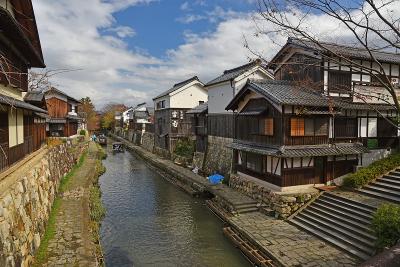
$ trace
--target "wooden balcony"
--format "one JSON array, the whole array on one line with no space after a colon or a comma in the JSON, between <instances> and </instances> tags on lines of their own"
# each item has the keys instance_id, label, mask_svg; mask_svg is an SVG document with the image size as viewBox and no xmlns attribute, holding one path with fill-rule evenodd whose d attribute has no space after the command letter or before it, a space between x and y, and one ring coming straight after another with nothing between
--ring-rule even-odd
<instances>
[{"instance_id":1,"label":"wooden balcony","mask_svg":"<svg viewBox=\"0 0 400 267\"><path fill-rule=\"evenodd\" d=\"M329 143L329 139L328 136L288 136L290 137L285 137L285 145L316 145L327 144Z\"/></svg>"}]
</instances>

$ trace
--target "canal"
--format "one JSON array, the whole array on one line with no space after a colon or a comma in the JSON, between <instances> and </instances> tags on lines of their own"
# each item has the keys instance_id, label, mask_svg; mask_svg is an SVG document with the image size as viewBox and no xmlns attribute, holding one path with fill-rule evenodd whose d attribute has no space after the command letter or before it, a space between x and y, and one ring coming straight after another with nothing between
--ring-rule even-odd
<instances>
[{"instance_id":1,"label":"canal","mask_svg":"<svg viewBox=\"0 0 400 267\"><path fill-rule=\"evenodd\" d=\"M107 211L101 227L101 241L107 266L206 266L251 266L242 255L222 234L222 222L207 208L204 200L193 198L165 180L162 176L147 166L140 158L129 152L114 154L110 153L103 163L107 169L106 173L100 177L100 185L102 192L102 200Z\"/></svg>"}]
</instances>

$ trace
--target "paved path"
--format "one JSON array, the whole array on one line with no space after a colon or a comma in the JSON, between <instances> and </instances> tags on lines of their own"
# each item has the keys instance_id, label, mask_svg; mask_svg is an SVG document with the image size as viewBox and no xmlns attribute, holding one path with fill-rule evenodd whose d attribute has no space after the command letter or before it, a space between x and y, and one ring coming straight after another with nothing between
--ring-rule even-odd
<instances>
[{"instance_id":1,"label":"paved path","mask_svg":"<svg viewBox=\"0 0 400 267\"><path fill-rule=\"evenodd\" d=\"M89 228L90 219L89 216L89 206L88 193L92 178L95 173L95 164L97 153L97 148L94 143L90 143L88 155L82 167L77 170L75 174L71 179L66 191L63 195L61 206L56 217L56 233L53 239L50 240L47 253L47 261L41 266L80 266L84 267L97 266L95 254L95 247L92 241L92 235Z\"/></svg>"},{"instance_id":2,"label":"paved path","mask_svg":"<svg viewBox=\"0 0 400 267\"><path fill-rule=\"evenodd\" d=\"M305 232L282 220L275 219L262 214L258 212L254 212L232 217L229 218L229 223L247 237L256 242L259 247L260 247L275 260L286 266L300 266L304 267L309 266L356 266L358 261L327 243L326 243L314 236Z\"/></svg>"}]
</instances>

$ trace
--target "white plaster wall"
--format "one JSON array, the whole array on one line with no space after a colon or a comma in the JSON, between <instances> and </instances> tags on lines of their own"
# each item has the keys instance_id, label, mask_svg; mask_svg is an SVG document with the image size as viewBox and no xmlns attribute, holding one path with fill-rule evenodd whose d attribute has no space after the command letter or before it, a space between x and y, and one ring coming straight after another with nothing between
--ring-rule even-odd
<instances>
[{"instance_id":1,"label":"white plaster wall","mask_svg":"<svg viewBox=\"0 0 400 267\"><path fill-rule=\"evenodd\" d=\"M370 150L370 152L368 153L364 153L362 156L362 165L361 162L361 157L359 160L359 165L365 167L369 165L375 161L388 157L392 152L391 150L383 149L373 149L375 150Z\"/></svg>"},{"instance_id":2,"label":"white plaster wall","mask_svg":"<svg viewBox=\"0 0 400 267\"><path fill-rule=\"evenodd\" d=\"M238 77L235 80L231 87L231 83L229 81L211 86L207 88L208 92L208 112L216 114L227 113L231 113L231 111L226 111L225 109L230 102L233 98L243 87L246 83L248 79L252 79L257 80L270 78L266 74L257 69L255 69ZM234 91L232 87L232 86L234 87Z\"/></svg>"},{"instance_id":3,"label":"white plaster wall","mask_svg":"<svg viewBox=\"0 0 400 267\"><path fill-rule=\"evenodd\" d=\"M170 96L168 95L163 97L162 97L155 100L154 103L154 107L156 111L157 109L157 103L162 101L165 100L165 105L164 109L170 108L171 104L170 106Z\"/></svg>"},{"instance_id":4,"label":"white plaster wall","mask_svg":"<svg viewBox=\"0 0 400 267\"><path fill-rule=\"evenodd\" d=\"M187 86L171 94L170 101L170 107L173 108L191 108L195 107L199 105L199 101L207 102L208 98L207 92L202 85L198 83L194 83Z\"/></svg>"}]
</instances>

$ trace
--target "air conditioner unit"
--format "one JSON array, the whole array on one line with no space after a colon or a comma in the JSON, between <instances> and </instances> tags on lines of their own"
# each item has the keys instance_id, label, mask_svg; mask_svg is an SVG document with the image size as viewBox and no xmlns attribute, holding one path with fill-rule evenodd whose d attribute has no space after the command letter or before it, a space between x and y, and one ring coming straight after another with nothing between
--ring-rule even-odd
<instances>
[{"instance_id":1,"label":"air conditioner unit","mask_svg":"<svg viewBox=\"0 0 400 267\"><path fill-rule=\"evenodd\" d=\"M391 83L394 85L398 85L399 83L399 78L393 78L392 76L391 81Z\"/></svg>"}]
</instances>

